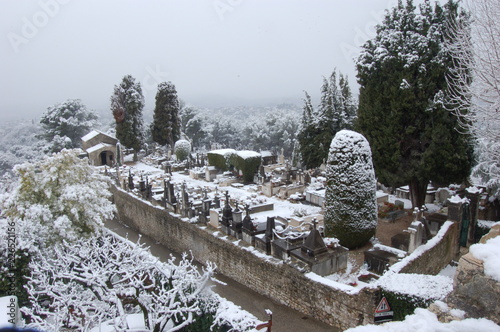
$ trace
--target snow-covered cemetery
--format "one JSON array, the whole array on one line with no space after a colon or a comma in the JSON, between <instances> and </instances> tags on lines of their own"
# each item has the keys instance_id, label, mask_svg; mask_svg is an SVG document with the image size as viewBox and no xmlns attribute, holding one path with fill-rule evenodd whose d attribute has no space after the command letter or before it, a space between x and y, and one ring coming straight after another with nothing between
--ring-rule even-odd
<instances>
[{"instance_id":1,"label":"snow-covered cemetery","mask_svg":"<svg viewBox=\"0 0 500 332\"><path fill-rule=\"evenodd\" d=\"M272 106L198 107L183 98L172 79L155 84L154 108L147 109L144 83L127 73L114 86L105 112L95 112L78 99L67 99L47 107L36 119L0 122L0 236L0 326L15 331L272 331L451 331L500 331L500 1L421 1L401 0L386 10L374 31L355 55L356 91L343 71L330 68L317 93L302 92L302 104L285 103ZM214 1L214 7L220 19L237 8L236 2ZM47 16L64 5L56 0L42 4ZM8 37L15 47L25 47L21 36Z\"/></svg>"}]
</instances>

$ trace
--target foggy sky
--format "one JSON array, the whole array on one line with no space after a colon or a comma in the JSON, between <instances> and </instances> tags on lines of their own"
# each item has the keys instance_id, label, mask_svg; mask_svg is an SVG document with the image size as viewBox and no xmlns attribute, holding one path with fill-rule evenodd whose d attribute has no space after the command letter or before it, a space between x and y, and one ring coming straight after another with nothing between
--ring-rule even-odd
<instances>
[{"instance_id":1,"label":"foggy sky","mask_svg":"<svg viewBox=\"0 0 500 332\"><path fill-rule=\"evenodd\" d=\"M49 106L67 99L80 99L88 107L99 112L109 111L109 100L114 88L127 73L141 82L146 100L146 109L153 109L157 84L163 81L172 81L177 88L178 96L189 104L201 107L244 105L271 105L285 102L300 103L305 89L312 95L314 104L319 103L319 93L323 76L329 76L335 68L348 76L353 90L357 93L354 60L363 42L375 36L374 25L379 23L386 9L394 5L396 1L386 0L144 0L56 0L22 1L0 0L0 54L1 58L0 119L38 118Z\"/></svg>"}]
</instances>

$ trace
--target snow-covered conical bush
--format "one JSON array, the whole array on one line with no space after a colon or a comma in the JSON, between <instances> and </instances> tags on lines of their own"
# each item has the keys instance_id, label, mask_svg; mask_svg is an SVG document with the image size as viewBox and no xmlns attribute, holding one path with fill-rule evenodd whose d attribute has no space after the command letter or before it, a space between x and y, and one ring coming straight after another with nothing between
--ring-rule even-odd
<instances>
[{"instance_id":1,"label":"snow-covered conical bush","mask_svg":"<svg viewBox=\"0 0 500 332\"><path fill-rule=\"evenodd\" d=\"M174 147L174 151L177 158L177 160L181 161L186 160L191 152L191 144L189 141L181 139L181 140L176 141Z\"/></svg>"},{"instance_id":2,"label":"snow-covered conical bush","mask_svg":"<svg viewBox=\"0 0 500 332\"><path fill-rule=\"evenodd\" d=\"M341 130L336 134L331 143L327 165L327 182L325 202L325 235L339 239L340 244L348 248L355 248L366 244L375 233L377 222L376 189L376 182L369 143L364 136L356 132L347 130Z\"/></svg>"}]
</instances>

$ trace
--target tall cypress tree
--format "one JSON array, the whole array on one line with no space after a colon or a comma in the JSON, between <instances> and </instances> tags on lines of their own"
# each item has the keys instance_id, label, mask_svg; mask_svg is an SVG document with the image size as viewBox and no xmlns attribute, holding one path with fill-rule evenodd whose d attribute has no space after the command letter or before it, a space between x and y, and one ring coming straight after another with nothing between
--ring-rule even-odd
<instances>
[{"instance_id":1,"label":"tall cypress tree","mask_svg":"<svg viewBox=\"0 0 500 332\"><path fill-rule=\"evenodd\" d=\"M181 124L179 112L180 112L180 106L175 85L170 82L163 82L158 85L158 90L156 96L156 101L151 129L153 141L154 141L161 145L169 144L173 148L176 141L180 138L181 130Z\"/></svg>"},{"instance_id":2,"label":"tall cypress tree","mask_svg":"<svg viewBox=\"0 0 500 332\"><path fill-rule=\"evenodd\" d=\"M360 86L358 117L358 130L362 132L371 144L375 168L379 181L394 187L409 184L414 207L424 205L427 185L431 180L443 184L462 181L468 176L471 165L471 149L468 136L459 134L457 130L458 120L455 115L446 110L446 73L453 65L450 55L442 46L449 35L446 30L450 20L457 18L458 12L457 2L451 0L443 7L437 3L432 7L427 0L421 5L418 14L411 0L407 0L405 4L400 0L395 8L387 14L383 22L377 29L377 36L365 44L357 63L358 79Z\"/></svg>"},{"instance_id":3,"label":"tall cypress tree","mask_svg":"<svg viewBox=\"0 0 500 332\"><path fill-rule=\"evenodd\" d=\"M113 94L111 98L111 108L116 124L116 137L125 147L134 149L134 160L137 160L137 153L140 149L142 145L144 137L143 130L143 121L142 112L144 105L144 99L141 86L139 82L135 82L135 78L130 75L125 75L120 85L115 85Z\"/></svg>"}]
</instances>

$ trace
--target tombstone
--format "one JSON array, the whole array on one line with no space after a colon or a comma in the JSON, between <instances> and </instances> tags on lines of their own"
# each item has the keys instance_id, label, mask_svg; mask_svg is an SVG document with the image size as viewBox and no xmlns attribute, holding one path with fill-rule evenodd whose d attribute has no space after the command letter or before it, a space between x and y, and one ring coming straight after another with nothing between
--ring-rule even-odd
<instances>
[{"instance_id":1,"label":"tombstone","mask_svg":"<svg viewBox=\"0 0 500 332\"><path fill-rule=\"evenodd\" d=\"M410 233L408 232L403 232L397 234L392 237L391 238L391 247L408 252L410 239Z\"/></svg>"},{"instance_id":2,"label":"tombstone","mask_svg":"<svg viewBox=\"0 0 500 332\"><path fill-rule=\"evenodd\" d=\"M204 191L204 197L202 203L202 210L199 216L199 221L206 224L209 220L211 204L212 201L208 198L207 194L208 190L206 188Z\"/></svg>"},{"instance_id":3,"label":"tombstone","mask_svg":"<svg viewBox=\"0 0 500 332\"><path fill-rule=\"evenodd\" d=\"M281 152L279 156L279 163L281 164L285 164L284 150L282 147Z\"/></svg>"},{"instance_id":4,"label":"tombstone","mask_svg":"<svg viewBox=\"0 0 500 332\"><path fill-rule=\"evenodd\" d=\"M395 205L402 210L404 209L404 202L400 200L395 199L397 200L395 200Z\"/></svg>"},{"instance_id":5,"label":"tombstone","mask_svg":"<svg viewBox=\"0 0 500 332\"><path fill-rule=\"evenodd\" d=\"M267 217L266 228L265 232L266 233L257 235L254 237L255 241L255 248L269 255L271 254L271 243L273 239L274 235L275 223L275 218L273 217Z\"/></svg>"},{"instance_id":6,"label":"tombstone","mask_svg":"<svg viewBox=\"0 0 500 332\"><path fill-rule=\"evenodd\" d=\"M242 239L242 212L239 208L237 203L235 208L232 212L232 219L233 217L231 224L231 234L238 239Z\"/></svg>"},{"instance_id":7,"label":"tombstone","mask_svg":"<svg viewBox=\"0 0 500 332\"><path fill-rule=\"evenodd\" d=\"M250 208L248 204L245 206L245 210L246 214L242 222L242 240L253 246L255 246L255 240L254 236L258 234L262 234L264 232L257 232L257 231L251 219L250 214Z\"/></svg>"},{"instance_id":8,"label":"tombstone","mask_svg":"<svg viewBox=\"0 0 500 332\"><path fill-rule=\"evenodd\" d=\"M306 171L304 177L304 184L306 184L306 185L311 183L311 177L309 173L309 172Z\"/></svg>"},{"instance_id":9,"label":"tombstone","mask_svg":"<svg viewBox=\"0 0 500 332\"><path fill-rule=\"evenodd\" d=\"M165 167L165 172L171 176L172 176L172 166L170 164L166 164Z\"/></svg>"},{"instance_id":10,"label":"tombstone","mask_svg":"<svg viewBox=\"0 0 500 332\"><path fill-rule=\"evenodd\" d=\"M409 236L408 252L411 253L422 244L424 235L424 225L422 222L418 221L413 221L415 222L412 222L408 229L408 230L410 237Z\"/></svg>"},{"instance_id":11,"label":"tombstone","mask_svg":"<svg viewBox=\"0 0 500 332\"><path fill-rule=\"evenodd\" d=\"M131 190L133 190L135 187L133 180L133 178L131 174L131 170L129 168L128 184L128 188Z\"/></svg>"},{"instance_id":12,"label":"tombstone","mask_svg":"<svg viewBox=\"0 0 500 332\"><path fill-rule=\"evenodd\" d=\"M141 193L145 193L144 192L146 189L146 183L143 178L141 174L141 178L139 184L139 188Z\"/></svg>"},{"instance_id":13,"label":"tombstone","mask_svg":"<svg viewBox=\"0 0 500 332\"><path fill-rule=\"evenodd\" d=\"M327 248L322 238L320 233L317 229L317 220L313 219L313 227L300 249L296 249L291 251L292 256L306 263L309 267L311 271L321 276L329 275L347 267L347 258L348 250L341 246L336 247L331 249Z\"/></svg>"},{"instance_id":14,"label":"tombstone","mask_svg":"<svg viewBox=\"0 0 500 332\"><path fill-rule=\"evenodd\" d=\"M221 227L222 231L229 235L231 234L231 230L230 227L232 220L233 215L232 214L232 209L229 204L229 196L228 191L226 191L225 196L225 207L224 205L221 221Z\"/></svg>"},{"instance_id":15,"label":"tombstone","mask_svg":"<svg viewBox=\"0 0 500 332\"><path fill-rule=\"evenodd\" d=\"M210 213L210 215L209 224L216 229L218 229L220 225L219 220L219 213L217 210L213 209L211 209L209 213Z\"/></svg>"}]
</instances>

